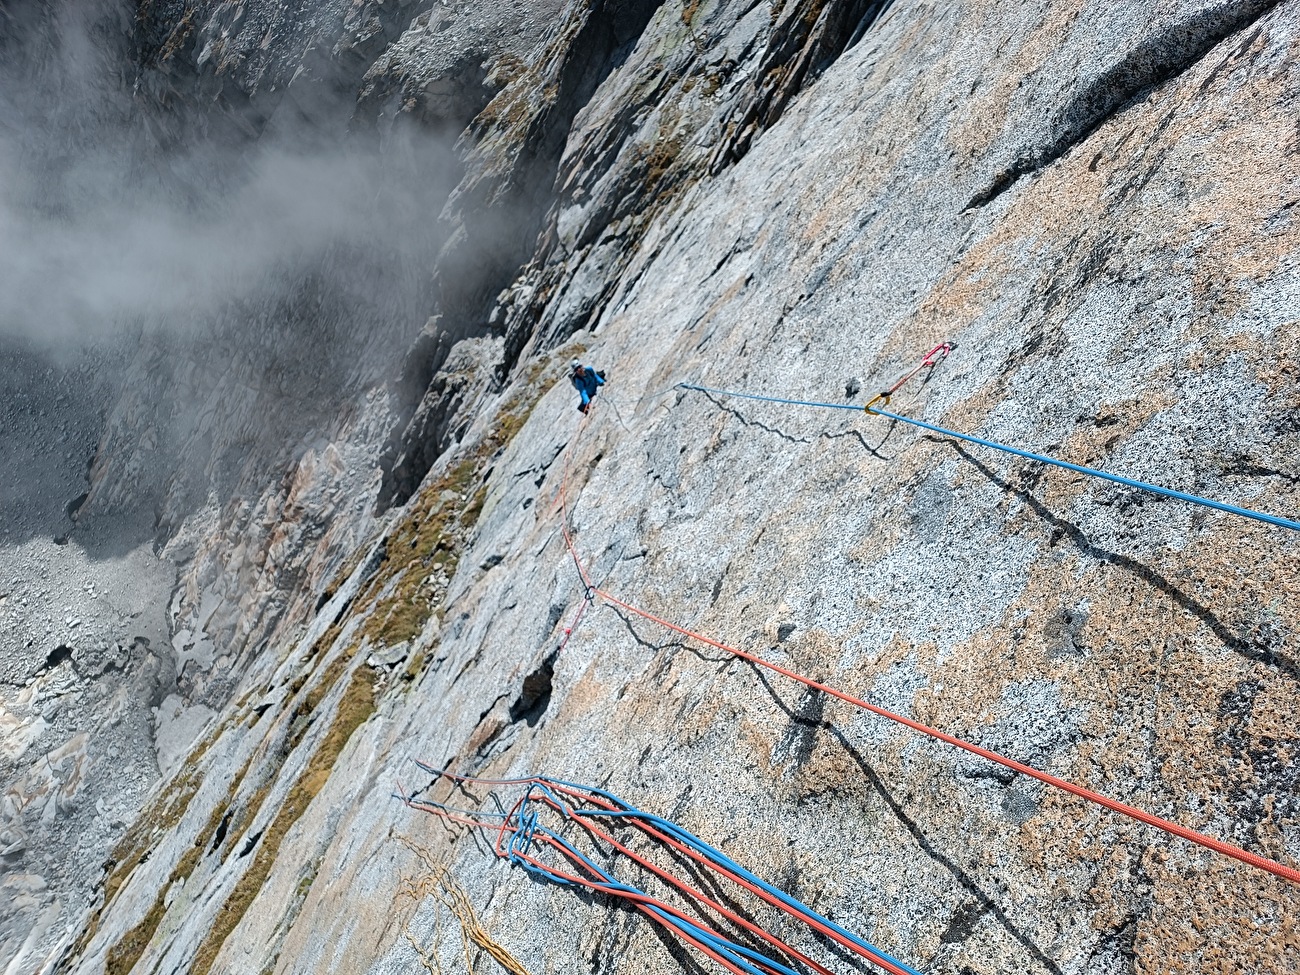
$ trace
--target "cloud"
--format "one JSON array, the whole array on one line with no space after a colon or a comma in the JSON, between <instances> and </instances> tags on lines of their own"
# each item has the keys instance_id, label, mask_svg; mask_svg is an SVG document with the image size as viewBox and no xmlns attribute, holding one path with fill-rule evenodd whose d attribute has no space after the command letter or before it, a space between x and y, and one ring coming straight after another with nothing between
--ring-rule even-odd
<instances>
[{"instance_id":1,"label":"cloud","mask_svg":"<svg viewBox=\"0 0 1300 975\"><path fill-rule=\"evenodd\" d=\"M0 338L22 337L53 346L98 342L130 329L183 334L204 329L233 304L285 292L295 279L327 270L332 284L359 300L391 306L394 314L409 314L420 321L418 296L436 255L436 216L452 182L452 155L446 142L411 129L365 140L339 132L337 144L250 141L222 144L207 134L176 148L177 135L204 129L182 116L202 106L182 106L177 117L133 90L128 23L112 5L22 15L0 12L0 122Z\"/></svg>"}]
</instances>

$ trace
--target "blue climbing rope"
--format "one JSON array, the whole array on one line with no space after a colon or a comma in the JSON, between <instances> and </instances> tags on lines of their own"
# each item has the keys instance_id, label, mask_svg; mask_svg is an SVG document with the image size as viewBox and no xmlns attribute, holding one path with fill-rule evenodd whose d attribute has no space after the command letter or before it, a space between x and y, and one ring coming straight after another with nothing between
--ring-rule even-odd
<instances>
[{"instance_id":1,"label":"blue climbing rope","mask_svg":"<svg viewBox=\"0 0 1300 975\"><path fill-rule=\"evenodd\" d=\"M1028 459L1141 490L1237 515L1283 528L1300 531L1300 522L1153 484L1039 454L872 407L865 411L939 434ZM717 395L791 405L859 411L860 407L850 405L788 399L682 383L681 388Z\"/></svg>"},{"instance_id":2,"label":"blue climbing rope","mask_svg":"<svg viewBox=\"0 0 1300 975\"><path fill-rule=\"evenodd\" d=\"M820 975L831 975L831 971L756 924L735 915L666 871L658 868L590 823L599 820L635 825L643 835L666 851L675 850L740 886L825 939L895 975L917 975L921 973L754 874L713 846L669 819L641 810L607 790L546 776L504 779L491 779L457 775L417 760L416 765L436 778L478 786L524 785L524 793L509 813L466 810L404 794L400 797L410 806L496 834L495 853L540 879L569 888L582 888L628 898L642 910L709 953L738 975L803 975L801 971L710 928L668 902L652 897L647 890L617 878L613 864L602 866L575 845L574 839L544 824L541 814L550 810L564 823L584 825L602 855L613 859L616 851L635 861L690 898L731 920ZM575 875L545 860L548 848L580 869Z\"/></svg>"},{"instance_id":3,"label":"blue climbing rope","mask_svg":"<svg viewBox=\"0 0 1300 975\"><path fill-rule=\"evenodd\" d=\"M908 972L920 975L913 968L791 897L780 889L764 881L718 850L677 824L656 815L639 810L613 794L596 787L586 787L588 791L622 807L622 810L582 810L581 816L639 819L648 822L711 860L766 891L794 911L816 920L868 952L884 958Z\"/></svg>"}]
</instances>

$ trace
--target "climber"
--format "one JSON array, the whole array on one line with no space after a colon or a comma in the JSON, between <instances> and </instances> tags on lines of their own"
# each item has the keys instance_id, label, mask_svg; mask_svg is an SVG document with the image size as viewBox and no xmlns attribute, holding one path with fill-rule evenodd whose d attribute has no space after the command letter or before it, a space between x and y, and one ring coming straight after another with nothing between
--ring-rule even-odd
<instances>
[{"instance_id":1,"label":"climber","mask_svg":"<svg viewBox=\"0 0 1300 975\"><path fill-rule=\"evenodd\" d=\"M570 382L579 391L581 399L578 409L585 414L599 387L605 383L605 374L590 367L584 367L579 360L575 359L571 362Z\"/></svg>"}]
</instances>

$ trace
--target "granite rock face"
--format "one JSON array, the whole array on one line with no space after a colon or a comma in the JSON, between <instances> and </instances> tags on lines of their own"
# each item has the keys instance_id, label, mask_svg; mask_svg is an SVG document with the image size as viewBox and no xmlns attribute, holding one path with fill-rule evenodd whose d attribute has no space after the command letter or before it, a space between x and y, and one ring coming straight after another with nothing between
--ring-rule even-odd
<instances>
[{"instance_id":1,"label":"granite rock face","mask_svg":"<svg viewBox=\"0 0 1300 975\"><path fill-rule=\"evenodd\" d=\"M945 339L956 349L893 396L893 411L1064 459L1294 518L1300 486L1300 142L1300 7L1294 1L1158 3L580 2L505 8L419 4L143 4L129 27L144 103L172 132L240 130L249 147L299 131L373 140L464 127L433 206L429 273L385 325L333 318L329 295L265 289L281 305L257 344L236 314L225 329L128 348L115 384L76 386L78 410L49 402L83 452L45 461L56 480L95 457L70 539L131 521L137 471L167 471L149 497L148 549L167 599L156 644L57 649L41 636L30 567L16 572L0 608L34 636L4 698L7 841L84 831L106 866L67 878L6 846L5 963L15 971L393 972L466 965L459 932L418 881L438 862L458 877L487 930L530 970L675 971L695 963L639 915L532 879L471 836L393 799L426 783L411 758L495 778L538 773L599 785L676 822L925 973L1291 972L1300 950L1292 887L692 643L599 599L557 654L584 593L558 521L564 506L577 550L600 587L633 605L1032 765L1294 866L1300 856L1295 709L1300 690L1300 542L1289 531L1053 469L856 412L797 408L682 390L678 382L858 406ZM100 769L95 730L39 705L85 693L93 669L118 681L124 728L154 705L156 787L78 827ZM563 366L575 354L611 376L583 423ZM184 436L150 434L179 398L206 404ZM51 505L6 551L37 545L66 511ZM3 449L32 458L46 426L35 422ZM338 369L299 389L317 356Z\"/></svg>"}]
</instances>

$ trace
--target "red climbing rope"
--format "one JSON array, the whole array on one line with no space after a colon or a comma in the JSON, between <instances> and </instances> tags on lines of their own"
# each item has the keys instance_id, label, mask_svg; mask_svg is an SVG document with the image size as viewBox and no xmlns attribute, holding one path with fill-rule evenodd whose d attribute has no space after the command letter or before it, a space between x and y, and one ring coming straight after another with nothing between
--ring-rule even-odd
<instances>
[{"instance_id":1,"label":"red climbing rope","mask_svg":"<svg viewBox=\"0 0 1300 975\"><path fill-rule=\"evenodd\" d=\"M820 975L833 975L828 969L758 925L744 918L620 842L610 833L597 827L586 818L573 817L590 835L601 840L674 888L814 970ZM704 859L665 834L644 823L634 822L647 836L700 861ZM586 801L603 809L613 811L617 807L594 796L584 796L553 783L552 788L580 801ZM566 811L552 799L541 797L540 801L562 815ZM498 833L496 849L501 852L505 825ZM738 878L710 863L719 872L733 880Z\"/></svg>"},{"instance_id":2,"label":"red climbing rope","mask_svg":"<svg viewBox=\"0 0 1300 975\"><path fill-rule=\"evenodd\" d=\"M578 558L571 534L566 513L561 509L561 526L565 541L577 571L584 584L585 590L581 601L572 621L564 631L556 652L563 652L577 628L587 608L593 602L595 593L585 569ZM569 452L566 448L561 489L553 510L561 507L567 494L569 474ZM574 438L575 442L581 435L594 412L594 402L585 412Z\"/></svg>"},{"instance_id":3,"label":"red climbing rope","mask_svg":"<svg viewBox=\"0 0 1300 975\"><path fill-rule=\"evenodd\" d=\"M578 554L569 525L567 497L570 469L569 456L587 423L585 419L566 450L564 473L557 505L560 510L565 542L587 592L586 598L599 597L613 605L673 632L727 653L916 731L1150 826L1299 885L1300 871L1101 794L875 705L861 698L805 676L748 652L669 621L629 603L594 585ZM895 391L942 351L941 359L951 347L947 342L930 351L919 366L892 387Z\"/></svg>"},{"instance_id":4,"label":"red climbing rope","mask_svg":"<svg viewBox=\"0 0 1300 975\"><path fill-rule=\"evenodd\" d=\"M570 624L563 632L563 637L557 649L557 652L562 652L568 644L574 632L577 628L586 610L592 601L593 591L587 590L584 595L576 612Z\"/></svg>"},{"instance_id":5,"label":"red climbing rope","mask_svg":"<svg viewBox=\"0 0 1300 975\"><path fill-rule=\"evenodd\" d=\"M517 852L509 855L504 846L506 831L505 822L499 827L448 811L434 804L404 798L407 806L436 814L446 820L488 832L496 831L497 837L493 845L494 853L501 859L513 859L533 867L551 877L576 886L596 891L630 902L632 906L652 920L657 920L654 908L686 921L716 936L716 932L684 914L676 908L662 901L602 883L594 871L586 870L580 875L556 868L527 853ZM744 971L720 955L705 943L692 936L689 932L678 929L679 935L691 945L735 975L747 975ZM560 855L568 859L566 848L549 837L536 837L536 842L558 851ZM517 815L522 798L511 811L511 817Z\"/></svg>"},{"instance_id":6,"label":"red climbing rope","mask_svg":"<svg viewBox=\"0 0 1300 975\"><path fill-rule=\"evenodd\" d=\"M497 811L459 809L406 792L399 783L400 797L406 805L480 830L491 837L494 854L548 881L622 898L726 968L741 975L796 975L808 969L816 975L833 975L829 968L743 913L744 893L752 894L792 921L805 926L826 947L845 958L852 953L892 975L921 975L917 971L764 880L674 822L636 808L602 789L543 776L510 779L490 779L458 775L417 760L416 765L434 777L423 793L443 778L465 785L523 787L524 791L508 810L497 801ZM629 879L620 880L619 854L656 878L688 903L695 916L653 895ZM778 957L764 955L724 931L710 913L765 943L802 969L794 969ZM612 831L619 826L637 830L651 845L638 853L627 837L621 839ZM655 850L671 864L685 865L689 857L692 883L653 861ZM582 852L575 830L566 827L577 826L590 838L594 855ZM540 814L547 809L566 828L549 827ZM728 893L711 878L713 874L737 886L741 890ZM543 856L557 855L562 866L544 861Z\"/></svg>"}]
</instances>

